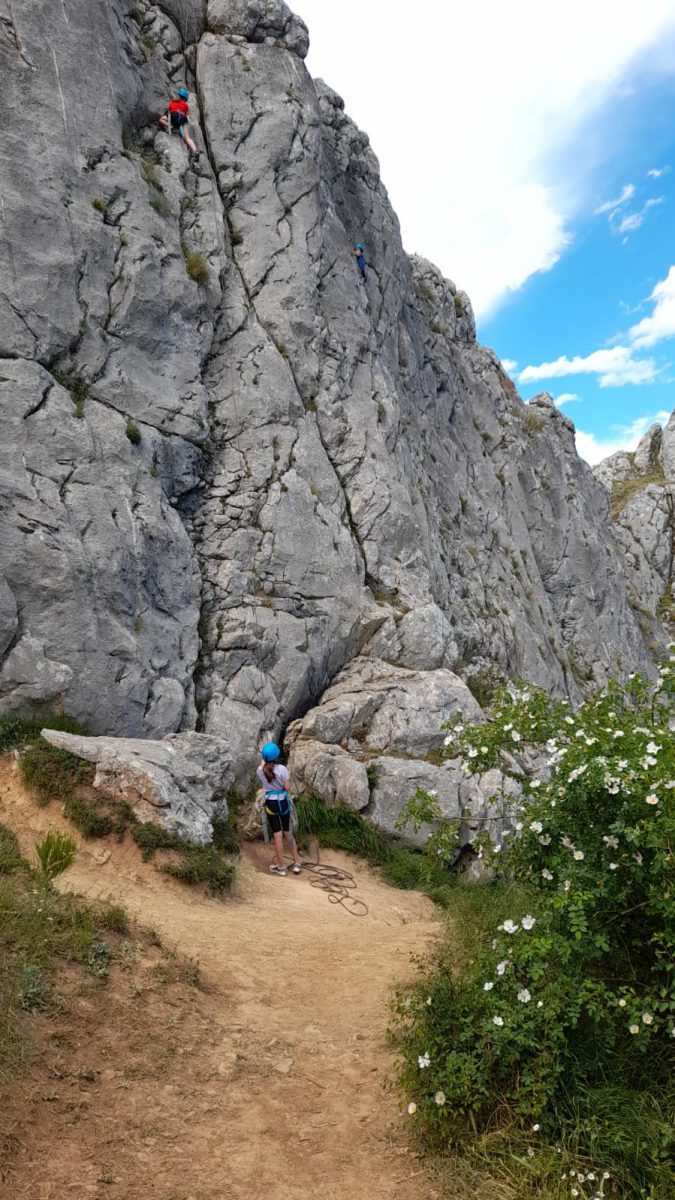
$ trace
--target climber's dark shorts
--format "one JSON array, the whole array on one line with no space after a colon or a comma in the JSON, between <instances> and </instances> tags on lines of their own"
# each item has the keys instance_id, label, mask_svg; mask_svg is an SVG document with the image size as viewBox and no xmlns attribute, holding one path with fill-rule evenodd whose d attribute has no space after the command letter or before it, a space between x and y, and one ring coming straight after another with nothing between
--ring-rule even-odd
<instances>
[{"instance_id":1,"label":"climber's dark shorts","mask_svg":"<svg viewBox=\"0 0 675 1200\"><path fill-rule=\"evenodd\" d=\"M270 813L266 806L266 815L269 830L273 833L284 832L289 832L290 824L290 811L282 815L275 813Z\"/></svg>"},{"instance_id":2,"label":"climber's dark shorts","mask_svg":"<svg viewBox=\"0 0 675 1200\"><path fill-rule=\"evenodd\" d=\"M170 128L177 131L182 135L182 127L188 124L188 119L183 113L173 111L169 112Z\"/></svg>"}]
</instances>

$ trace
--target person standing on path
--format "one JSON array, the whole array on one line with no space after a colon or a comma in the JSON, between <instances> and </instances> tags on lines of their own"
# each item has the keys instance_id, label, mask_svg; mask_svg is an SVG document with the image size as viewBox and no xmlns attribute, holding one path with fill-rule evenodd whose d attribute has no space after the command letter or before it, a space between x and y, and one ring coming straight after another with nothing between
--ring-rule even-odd
<instances>
[{"instance_id":1,"label":"person standing on path","mask_svg":"<svg viewBox=\"0 0 675 1200\"><path fill-rule=\"evenodd\" d=\"M292 803L286 787L290 781L290 774L287 768L277 762L281 754L279 747L274 743L270 742L262 747L262 761L255 772L263 787L265 814L266 821L273 834L276 862L270 864L270 872L284 877L287 873L283 856L283 840L286 835L293 860L293 874L300 874L302 868L298 853L297 846L291 827Z\"/></svg>"}]
</instances>

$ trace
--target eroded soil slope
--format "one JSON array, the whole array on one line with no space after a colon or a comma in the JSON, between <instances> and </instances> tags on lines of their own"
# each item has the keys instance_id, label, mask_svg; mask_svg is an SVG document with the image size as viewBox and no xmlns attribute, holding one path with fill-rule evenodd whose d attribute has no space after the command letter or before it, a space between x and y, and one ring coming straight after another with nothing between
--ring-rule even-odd
<instances>
[{"instance_id":1,"label":"eroded soil slope","mask_svg":"<svg viewBox=\"0 0 675 1200\"><path fill-rule=\"evenodd\" d=\"M0 1187L1 1200L86 1200L294 1200L341 1195L381 1200L429 1200L437 1194L403 1138L396 1097L387 1085L392 1065L384 1041L388 997L394 984L411 972L410 955L427 947L437 927L432 906L424 897L387 888L368 868L332 851L329 857L357 873L358 895L370 906L367 918L355 918L310 885L310 877L276 879L267 874L268 855L261 845L247 847L234 897L222 903L194 893L142 863L134 845L105 844L111 856L101 864L101 843L84 843L62 885L86 896L120 898L142 925L157 930L165 946L199 961L204 991L174 982L163 985L161 968L151 962L113 970L108 986L62 986L63 1013L35 1018L36 1045L26 1075L12 1097L11 1164ZM0 764L0 821L16 831L25 854L48 827L68 825L56 808L38 809L22 790L10 760Z\"/></svg>"}]
</instances>

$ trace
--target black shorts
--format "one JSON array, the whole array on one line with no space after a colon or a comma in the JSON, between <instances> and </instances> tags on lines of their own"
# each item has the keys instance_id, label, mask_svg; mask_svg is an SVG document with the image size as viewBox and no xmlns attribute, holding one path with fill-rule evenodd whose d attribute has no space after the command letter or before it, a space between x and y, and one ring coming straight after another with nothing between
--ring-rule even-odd
<instances>
[{"instance_id":1,"label":"black shorts","mask_svg":"<svg viewBox=\"0 0 675 1200\"><path fill-rule=\"evenodd\" d=\"M171 129L180 131L182 127L188 124L188 119L183 113L172 111L169 114L170 125Z\"/></svg>"},{"instance_id":2,"label":"black shorts","mask_svg":"<svg viewBox=\"0 0 675 1200\"><path fill-rule=\"evenodd\" d=\"M284 832L288 833L290 826L290 811L282 815L277 813L271 814L266 810L266 814L268 827L272 833Z\"/></svg>"}]
</instances>

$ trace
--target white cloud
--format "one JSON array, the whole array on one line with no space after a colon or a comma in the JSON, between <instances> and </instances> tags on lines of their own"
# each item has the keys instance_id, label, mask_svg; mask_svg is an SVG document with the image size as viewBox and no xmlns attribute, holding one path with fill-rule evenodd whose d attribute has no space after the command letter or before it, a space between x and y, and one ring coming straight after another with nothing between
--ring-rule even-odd
<instances>
[{"instance_id":1,"label":"white cloud","mask_svg":"<svg viewBox=\"0 0 675 1200\"><path fill-rule=\"evenodd\" d=\"M554 398L554 402L559 408L570 403L582 402L582 398L575 393L562 393L555 397Z\"/></svg>"},{"instance_id":2,"label":"white cloud","mask_svg":"<svg viewBox=\"0 0 675 1200\"><path fill-rule=\"evenodd\" d=\"M634 358L632 349L624 346L614 346L609 348L599 349L585 356L561 356L556 360L526 367L519 375L519 382L524 383L581 374L597 374L600 387L621 386L625 384L638 384L652 382L656 377L657 369L653 359L649 358L644 359Z\"/></svg>"},{"instance_id":3,"label":"white cloud","mask_svg":"<svg viewBox=\"0 0 675 1200\"><path fill-rule=\"evenodd\" d=\"M640 228L648 211L654 207L664 203L665 197L661 196L648 199L641 210L638 212L625 215L619 224L613 226L613 232L620 234L625 234L636 230ZM615 214L611 212L610 217L610 225ZM624 244L627 239L624 239Z\"/></svg>"},{"instance_id":4,"label":"white cloud","mask_svg":"<svg viewBox=\"0 0 675 1200\"><path fill-rule=\"evenodd\" d=\"M607 201L594 209L594 215L608 214L613 215L617 210L634 197L636 191L635 187L632 183L624 186L619 197L614 200Z\"/></svg>"},{"instance_id":5,"label":"white cloud","mask_svg":"<svg viewBox=\"0 0 675 1200\"><path fill-rule=\"evenodd\" d=\"M564 5L542 4L540 0L477 0L462 8L460 21L454 5L418 0L413 15L407 0L363 4L363 0L296 0L311 32L309 68L345 96L347 112L368 132L401 223L405 245L433 259L470 294L478 314L483 314L535 272L549 269L569 245L571 220L588 205L591 175L624 135L619 123L605 119L617 92L633 82L632 65L638 60L659 71L672 71L672 59L664 52L669 32L675 33L673 0L642 0L641 5L616 4L616 0L567 0ZM590 121L604 115L597 143L587 136Z\"/></svg>"},{"instance_id":6,"label":"white cloud","mask_svg":"<svg viewBox=\"0 0 675 1200\"><path fill-rule=\"evenodd\" d=\"M672 265L665 279L657 283L649 297L655 306L652 315L644 318L629 329L629 337L633 346L639 348L650 347L662 340L675 336L675 265Z\"/></svg>"},{"instance_id":7,"label":"white cloud","mask_svg":"<svg viewBox=\"0 0 675 1200\"><path fill-rule=\"evenodd\" d=\"M664 175L670 172L670 166L666 166L662 168L654 168L647 171L648 176L654 179L659 179Z\"/></svg>"},{"instance_id":8,"label":"white cloud","mask_svg":"<svg viewBox=\"0 0 675 1200\"><path fill-rule=\"evenodd\" d=\"M517 361L505 358L500 361L505 372L510 375L514 374L518 366Z\"/></svg>"},{"instance_id":9,"label":"white cloud","mask_svg":"<svg viewBox=\"0 0 675 1200\"><path fill-rule=\"evenodd\" d=\"M652 425L657 422L663 426L668 420L671 414L664 410L638 418L629 425L615 427L611 436L599 439L596 435L576 430L576 445L579 455L592 465L621 450L631 452L635 450L640 440Z\"/></svg>"}]
</instances>

